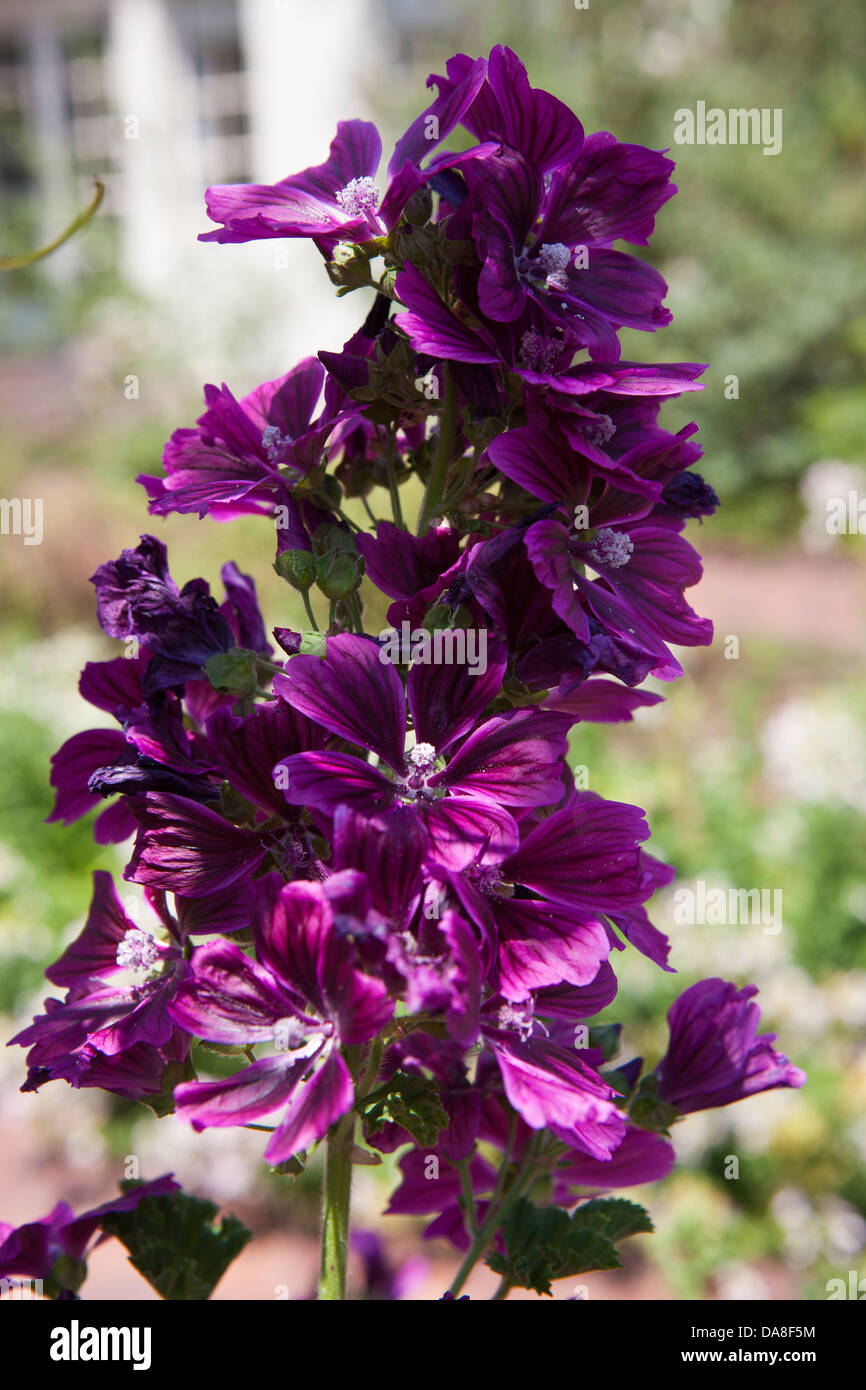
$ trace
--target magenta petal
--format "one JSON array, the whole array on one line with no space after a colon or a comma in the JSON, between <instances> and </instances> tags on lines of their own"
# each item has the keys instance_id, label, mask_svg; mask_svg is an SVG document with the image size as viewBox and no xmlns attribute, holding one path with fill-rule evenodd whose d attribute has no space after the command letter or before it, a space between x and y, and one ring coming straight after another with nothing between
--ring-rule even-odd
<instances>
[{"instance_id":1,"label":"magenta petal","mask_svg":"<svg viewBox=\"0 0 866 1390\"><path fill-rule=\"evenodd\" d=\"M507 856L519 838L518 828L512 816L504 808L488 803L481 803L468 797L448 796L419 810L430 838L431 858L450 870L460 870L472 863L497 863Z\"/></svg>"},{"instance_id":2,"label":"magenta petal","mask_svg":"<svg viewBox=\"0 0 866 1390\"><path fill-rule=\"evenodd\" d=\"M197 1131L211 1127L230 1127L255 1121L272 1113L286 1101L310 1064L310 1057L292 1061L286 1054L261 1059L227 1078L205 1082L183 1082L174 1091L177 1117L190 1122Z\"/></svg>"},{"instance_id":3,"label":"magenta petal","mask_svg":"<svg viewBox=\"0 0 866 1390\"><path fill-rule=\"evenodd\" d=\"M550 519L537 522L528 529L525 536L525 546L538 579L552 592L552 603L554 610L580 641L588 641L590 636L589 622L578 591L575 588L572 564L568 549L568 532L562 523Z\"/></svg>"},{"instance_id":4,"label":"magenta petal","mask_svg":"<svg viewBox=\"0 0 866 1390\"><path fill-rule=\"evenodd\" d=\"M101 795L88 791L88 778L99 768L110 764L132 752L122 731L116 728L85 730L67 740L52 757L51 784L56 790L55 804L50 815L46 819L49 823L58 821L68 824L85 815L102 800Z\"/></svg>"},{"instance_id":5,"label":"magenta petal","mask_svg":"<svg viewBox=\"0 0 866 1390\"><path fill-rule=\"evenodd\" d=\"M392 665L381 657L380 648L376 642L349 633L327 638L327 653L324 658L302 655L291 658L284 675L274 678L274 691L292 707L352 743L374 751L395 769L402 770L405 720L405 698L402 682Z\"/></svg>"},{"instance_id":6,"label":"magenta petal","mask_svg":"<svg viewBox=\"0 0 866 1390\"><path fill-rule=\"evenodd\" d=\"M499 932L500 992L508 999L516 1001L527 998L531 992L563 981L578 986L590 984L596 977L601 963L606 960L611 944L602 923L593 920L577 921L573 913L540 901L513 899L496 904Z\"/></svg>"},{"instance_id":7,"label":"magenta petal","mask_svg":"<svg viewBox=\"0 0 866 1390\"><path fill-rule=\"evenodd\" d=\"M613 1101L614 1092L589 1068L559 1045L535 1038L526 1043L501 1040L502 1034L491 1043L500 1067L508 1100L532 1129L549 1128L565 1143L603 1161L608 1159L625 1137L625 1120Z\"/></svg>"},{"instance_id":8,"label":"magenta petal","mask_svg":"<svg viewBox=\"0 0 866 1390\"><path fill-rule=\"evenodd\" d=\"M283 760L273 769L285 797L290 804L315 807L332 814L341 805L347 805L356 810L371 813L387 810L396 800L396 787L375 768L352 755L325 751L296 754Z\"/></svg>"},{"instance_id":9,"label":"magenta petal","mask_svg":"<svg viewBox=\"0 0 866 1390\"><path fill-rule=\"evenodd\" d=\"M622 1143L606 1163L586 1155L570 1154L565 1162L554 1171L554 1201L568 1207L574 1202L576 1194L573 1189L590 1188L604 1190L612 1190L661 1180L669 1175L675 1164L675 1151L670 1141L657 1134L629 1125Z\"/></svg>"},{"instance_id":10,"label":"magenta petal","mask_svg":"<svg viewBox=\"0 0 866 1390\"><path fill-rule=\"evenodd\" d=\"M397 296L409 311L395 316L394 323L406 333L416 350L437 357L463 362L494 364L499 362L500 354L490 340L465 327L457 317L450 312L431 286L410 263L398 276L395 285Z\"/></svg>"},{"instance_id":11,"label":"magenta petal","mask_svg":"<svg viewBox=\"0 0 866 1390\"><path fill-rule=\"evenodd\" d=\"M414 664L408 676L407 694L418 742L429 742L441 754L458 738L468 733L498 693L507 667L507 654L503 645L490 635L488 642L486 669L473 675L467 663ZM442 651L445 657L454 655L451 632L442 632Z\"/></svg>"},{"instance_id":12,"label":"magenta petal","mask_svg":"<svg viewBox=\"0 0 866 1390\"><path fill-rule=\"evenodd\" d=\"M509 806L537 806L559 802L563 793L563 759L567 750L568 717L537 710L519 710L511 714L494 717L478 728L452 756L445 771L430 779L431 786L446 785L458 794Z\"/></svg>"},{"instance_id":13,"label":"magenta petal","mask_svg":"<svg viewBox=\"0 0 866 1390\"><path fill-rule=\"evenodd\" d=\"M120 971L116 958L118 947L127 932L134 929L136 924L126 915L118 897L111 874L103 870L93 872L93 893L87 919L81 933L66 949L57 961L45 970L46 977L55 985L69 987L88 977L100 977Z\"/></svg>"},{"instance_id":14,"label":"magenta petal","mask_svg":"<svg viewBox=\"0 0 866 1390\"><path fill-rule=\"evenodd\" d=\"M298 1088L290 1102L284 1119L272 1136L265 1151L265 1159L273 1165L283 1162L298 1152L309 1148L326 1134L331 1125L351 1108L354 1101L354 1089L350 1072L342 1056L337 1051L330 1051L325 1061L315 1074Z\"/></svg>"},{"instance_id":15,"label":"magenta petal","mask_svg":"<svg viewBox=\"0 0 866 1390\"><path fill-rule=\"evenodd\" d=\"M614 681L603 679L593 679L584 681L570 689L565 682L551 692L544 702L544 708L568 713L579 720L606 723L632 721L635 709L660 703L664 697L651 692L631 689Z\"/></svg>"},{"instance_id":16,"label":"magenta petal","mask_svg":"<svg viewBox=\"0 0 866 1390\"><path fill-rule=\"evenodd\" d=\"M141 828L125 876L134 881L189 896L210 895L232 886L240 879L253 873L263 861L266 852L255 834L234 826L218 814L185 797L156 793L130 799L130 806Z\"/></svg>"},{"instance_id":17,"label":"magenta petal","mask_svg":"<svg viewBox=\"0 0 866 1390\"><path fill-rule=\"evenodd\" d=\"M592 914L599 911L619 912L641 901L643 896L640 867L639 842L650 834L642 811L627 804L606 801L590 793L580 793L571 805L553 813L531 830L518 851L503 864L503 876L509 881L519 882L561 905Z\"/></svg>"},{"instance_id":18,"label":"magenta petal","mask_svg":"<svg viewBox=\"0 0 866 1390\"><path fill-rule=\"evenodd\" d=\"M192 974L183 981L169 1007L171 1015L180 1027L200 1038L226 1044L244 1044L272 1041L275 1024L293 1012L294 1007L288 992L281 989L265 967L252 960L236 945L226 939L207 943L194 951L192 958Z\"/></svg>"}]
</instances>

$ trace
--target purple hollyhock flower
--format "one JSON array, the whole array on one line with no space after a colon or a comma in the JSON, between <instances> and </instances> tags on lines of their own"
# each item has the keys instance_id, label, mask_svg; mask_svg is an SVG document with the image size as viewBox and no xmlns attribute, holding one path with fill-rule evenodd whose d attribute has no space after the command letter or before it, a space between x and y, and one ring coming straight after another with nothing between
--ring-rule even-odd
<instances>
[{"instance_id":1,"label":"purple hollyhock flower","mask_svg":"<svg viewBox=\"0 0 866 1390\"><path fill-rule=\"evenodd\" d=\"M12 1039L10 1045L30 1046L27 1066L43 1080L60 1076L69 1079L79 1053L87 1046L108 1059L142 1045L155 1051L183 1044L166 1007L187 970L180 942L161 943L152 933L139 927L124 911L109 873L95 870L93 896L84 929L45 974L53 984L68 988L66 1000L46 1000L45 1012Z\"/></svg>"},{"instance_id":2,"label":"purple hollyhock flower","mask_svg":"<svg viewBox=\"0 0 866 1390\"><path fill-rule=\"evenodd\" d=\"M408 197L441 172L499 149L497 141L458 153L446 152L433 156L423 168L420 160L451 132L475 97L484 79L487 62L479 57L459 82L437 97L398 140L387 168L388 184L383 198L375 182L383 145L375 126L365 120L340 121L326 161L271 185L225 185L208 188L206 198L208 216L223 227L200 235L200 241L239 242L276 237L310 237L326 256L339 241L364 242L383 235L397 224Z\"/></svg>"},{"instance_id":3,"label":"purple hollyhock flower","mask_svg":"<svg viewBox=\"0 0 866 1390\"><path fill-rule=\"evenodd\" d=\"M150 1182L137 1185L120 1197L107 1202L76 1217L68 1204L60 1201L49 1214L39 1220L16 1227L0 1220L0 1279L12 1277L46 1279L51 1277L58 1260L65 1259L80 1265L95 1246L109 1237L104 1233L90 1246L91 1239L101 1226L104 1217L115 1212L133 1211L142 1200L179 1190L180 1186L169 1173ZM82 1277L64 1283L60 1276L61 1287L77 1288Z\"/></svg>"},{"instance_id":4,"label":"purple hollyhock flower","mask_svg":"<svg viewBox=\"0 0 866 1390\"><path fill-rule=\"evenodd\" d=\"M484 672L472 677L466 665L412 665L405 693L401 679L375 641L346 634L328 639L326 657L295 656L273 686L278 696L336 735L379 758L380 768L351 753L322 751L296 754L279 762L274 772L290 803L310 805L332 815L341 803L372 814L405 804L411 806L424 823L435 855L443 864L460 868L486 844L493 854L513 844L516 830L509 808L545 805L560 800L568 718L539 711L519 710L485 719L484 711L499 688L505 669L505 654L494 648ZM404 753L407 699L417 742Z\"/></svg>"},{"instance_id":5,"label":"purple hollyhock flower","mask_svg":"<svg viewBox=\"0 0 866 1390\"><path fill-rule=\"evenodd\" d=\"M221 610L203 579L193 579L180 590L168 571L166 546L153 536L145 535L136 550L124 550L118 560L101 565L90 579L97 591L97 615L106 635L121 640L139 638L153 654L143 674L142 685L144 696L203 677L203 668L210 657L230 651L238 643L229 614L240 631L265 634L262 624L253 622L253 608L257 609L253 580L240 574L234 564L224 567L223 576L230 590L226 605Z\"/></svg>"},{"instance_id":6,"label":"purple hollyhock flower","mask_svg":"<svg viewBox=\"0 0 866 1390\"><path fill-rule=\"evenodd\" d=\"M604 338L612 344L612 361L571 364L580 345L563 333L559 325L552 326L540 306L529 298L517 317L505 323L485 317L468 271L462 270L456 280L455 296L472 317L472 327L454 312L416 268L407 262L396 279L395 291L407 310L394 316L393 324L406 334L416 351L439 360L487 366L500 366L519 376L530 390L555 393L555 404L562 410L569 399L577 399L594 393L668 395L701 388L694 378L705 369L701 364L661 364L654 366L618 361L619 351L614 334Z\"/></svg>"},{"instance_id":7,"label":"purple hollyhock flower","mask_svg":"<svg viewBox=\"0 0 866 1390\"><path fill-rule=\"evenodd\" d=\"M592 637L588 608L607 635L635 640L656 662L653 673L664 678L682 672L666 643L689 646L710 644L714 630L710 621L699 617L683 597L683 590L699 581L702 571L699 554L674 529L648 519L597 527L590 541L568 531L563 523L551 519L537 522L528 529L524 542L539 579L552 591L554 609L579 640L586 642ZM588 579L583 571L586 565L596 572L597 579Z\"/></svg>"},{"instance_id":8,"label":"purple hollyhock flower","mask_svg":"<svg viewBox=\"0 0 866 1390\"><path fill-rule=\"evenodd\" d=\"M496 140L518 151L545 175L562 166L572 168L584 145L584 130L576 115L560 100L544 90L531 88L525 67L511 49L500 45L491 49L484 79L460 117L461 124L480 141ZM446 62L446 76L430 75L427 86L436 85L441 96L457 97L469 77L477 71L478 61L459 53Z\"/></svg>"},{"instance_id":9,"label":"purple hollyhock flower","mask_svg":"<svg viewBox=\"0 0 866 1390\"><path fill-rule=\"evenodd\" d=\"M182 1083L175 1092L178 1114L197 1129L245 1124L284 1108L283 1116L268 1144L264 1157L276 1165L321 1139L331 1125L355 1103L352 1076L338 1048L362 1043L377 1034L393 1015L393 1005L381 981L360 972L351 949L339 932L330 900L321 884L300 881L284 885L276 894L269 888L261 890L254 925L255 962L229 941L205 944L192 954L192 974L173 1000L170 1011L179 1026L206 1040L237 1045L272 1043L280 1050L219 1081Z\"/></svg>"},{"instance_id":10,"label":"purple hollyhock flower","mask_svg":"<svg viewBox=\"0 0 866 1390\"><path fill-rule=\"evenodd\" d=\"M321 464L326 441L341 415L326 392L325 407L317 419L313 418L325 377L324 368L315 357L306 358L284 376L263 384L238 402L225 384L220 388L207 384L204 389L207 408L195 427L175 430L162 455L166 480L140 475L138 479L148 490L151 514L198 512L200 517L210 512L222 520L247 512L270 512L309 471Z\"/></svg>"},{"instance_id":11,"label":"purple hollyhock flower","mask_svg":"<svg viewBox=\"0 0 866 1390\"><path fill-rule=\"evenodd\" d=\"M646 240L635 234L626 215L622 231L615 217L595 219L579 201L586 197L579 170L555 172L547 185L540 171L514 150L505 149L501 155L466 161L463 171L470 193L449 225L449 232L456 237L468 234L474 240L482 266L477 286L478 305L486 319L508 323L520 318L530 300L543 312L551 337L557 329L571 346L586 348L594 361L617 361L620 351L617 330L622 327L651 331L670 322L672 315L661 305L668 288L661 275L643 261L610 248L616 238ZM549 369L553 361L546 356L526 364ZM660 156L644 150L646 160L674 166Z\"/></svg>"},{"instance_id":12,"label":"purple hollyhock flower","mask_svg":"<svg viewBox=\"0 0 866 1390\"><path fill-rule=\"evenodd\" d=\"M668 1012L670 1039L668 1050L656 1069L659 1099L685 1113L726 1105L753 1094L781 1087L800 1088L805 1082L807 1075L771 1046L776 1034L757 1035L761 1009L752 1001L758 987L751 985L738 990L733 983L713 978L697 982L677 998Z\"/></svg>"}]
</instances>

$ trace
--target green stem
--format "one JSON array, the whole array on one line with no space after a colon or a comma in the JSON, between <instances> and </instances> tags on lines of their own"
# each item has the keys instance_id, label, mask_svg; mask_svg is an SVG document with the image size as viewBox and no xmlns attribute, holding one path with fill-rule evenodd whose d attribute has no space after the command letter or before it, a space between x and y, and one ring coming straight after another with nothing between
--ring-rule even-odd
<instances>
[{"instance_id":1,"label":"green stem","mask_svg":"<svg viewBox=\"0 0 866 1390\"><path fill-rule=\"evenodd\" d=\"M476 1264L484 1255L508 1212L534 1175L534 1167L531 1160L518 1176L498 1207L493 1200L486 1218L476 1238L473 1242L450 1288L450 1292L455 1296L459 1293Z\"/></svg>"},{"instance_id":2,"label":"green stem","mask_svg":"<svg viewBox=\"0 0 866 1390\"><path fill-rule=\"evenodd\" d=\"M443 496L455 438L457 418L457 392L449 368L444 365L445 392L443 404L439 419L439 431L432 469L418 520L417 535L422 537L429 528L438 510Z\"/></svg>"},{"instance_id":3,"label":"green stem","mask_svg":"<svg viewBox=\"0 0 866 1390\"><path fill-rule=\"evenodd\" d=\"M333 1127L327 1139L323 1187L321 1269L318 1297L319 1301L342 1301L346 1299L346 1271L347 1267L352 1164L351 1158L355 1124L355 1111L351 1111Z\"/></svg>"},{"instance_id":4,"label":"green stem","mask_svg":"<svg viewBox=\"0 0 866 1390\"><path fill-rule=\"evenodd\" d=\"M457 1164L460 1174L464 1211L464 1220L470 1241L478 1237L479 1232L475 1199L469 1163L469 1159L464 1159Z\"/></svg>"},{"instance_id":5,"label":"green stem","mask_svg":"<svg viewBox=\"0 0 866 1390\"><path fill-rule=\"evenodd\" d=\"M309 594L309 590L303 590L302 596L306 612L313 629L318 632L319 628L313 611Z\"/></svg>"},{"instance_id":6,"label":"green stem","mask_svg":"<svg viewBox=\"0 0 866 1390\"><path fill-rule=\"evenodd\" d=\"M394 524L401 529L406 530L402 509L396 472L395 449L395 435L393 425L388 432L385 461L392 512Z\"/></svg>"},{"instance_id":7,"label":"green stem","mask_svg":"<svg viewBox=\"0 0 866 1390\"><path fill-rule=\"evenodd\" d=\"M497 1301L506 1299L510 1290L513 1286L503 1277L495 1292L491 1297L491 1301Z\"/></svg>"}]
</instances>

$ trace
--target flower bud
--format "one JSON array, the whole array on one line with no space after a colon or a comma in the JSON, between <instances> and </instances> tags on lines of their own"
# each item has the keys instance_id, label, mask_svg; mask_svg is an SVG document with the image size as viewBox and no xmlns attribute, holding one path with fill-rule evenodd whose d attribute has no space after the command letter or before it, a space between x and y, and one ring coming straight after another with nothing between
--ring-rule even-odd
<instances>
[{"instance_id":1,"label":"flower bud","mask_svg":"<svg viewBox=\"0 0 866 1390\"><path fill-rule=\"evenodd\" d=\"M348 597L360 584L365 567L363 557L342 551L321 555L315 562L316 581L321 591L330 599L338 600Z\"/></svg>"},{"instance_id":2,"label":"flower bud","mask_svg":"<svg viewBox=\"0 0 866 1390\"><path fill-rule=\"evenodd\" d=\"M303 550L287 550L278 554L274 564L275 572L294 588L303 592L309 589L315 581L316 575L315 560L311 552Z\"/></svg>"}]
</instances>

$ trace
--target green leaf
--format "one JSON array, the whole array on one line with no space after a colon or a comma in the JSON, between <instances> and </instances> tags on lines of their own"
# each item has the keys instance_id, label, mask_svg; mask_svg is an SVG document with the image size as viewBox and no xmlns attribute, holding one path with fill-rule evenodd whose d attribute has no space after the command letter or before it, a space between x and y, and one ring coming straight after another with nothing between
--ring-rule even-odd
<instances>
[{"instance_id":1,"label":"green leaf","mask_svg":"<svg viewBox=\"0 0 866 1390\"><path fill-rule=\"evenodd\" d=\"M506 1247L506 1255L494 1251L485 1262L511 1285L530 1289L541 1294L551 1294L551 1281L590 1271L618 1268L620 1263L615 1246L603 1236L592 1230L576 1226L566 1212L556 1207L538 1208L522 1197L510 1211L502 1229Z\"/></svg>"},{"instance_id":2,"label":"green leaf","mask_svg":"<svg viewBox=\"0 0 866 1390\"><path fill-rule=\"evenodd\" d=\"M579 1223L580 1228L593 1231L607 1239L614 1242L636 1234L650 1234L654 1228L648 1212L640 1205L629 1200L618 1198L598 1198L583 1204L573 1213L572 1222Z\"/></svg>"},{"instance_id":3,"label":"green leaf","mask_svg":"<svg viewBox=\"0 0 866 1390\"><path fill-rule=\"evenodd\" d=\"M537 1207L522 1197L510 1211L502 1227L506 1248L506 1255L495 1252L488 1257L487 1264L511 1285L531 1289L541 1294L551 1294L551 1281L593 1271L614 1269L621 1265L614 1241L634 1234L652 1231L652 1224L646 1211L637 1204L622 1199L599 1199L584 1204L570 1216L558 1207Z\"/></svg>"},{"instance_id":4,"label":"green leaf","mask_svg":"<svg viewBox=\"0 0 866 1390\"><path fill-rule=\"evenodd\" d=\"M229 1266L250 1239L252 1233L234 1216L224 1217L220 1225L213 1224L218 1208L209 1201L178 1191L142 1200L134 1211L111 1213L103 1219L103 1228L122 1242L128 1251L130 1262L165 1300L207 1300ZM136 1184L124 1183L123 1188L127 1190Z\"/></svg>"},{"instance_id":5,"label":"green leaf","mask_svg":"<svg viewBox=\"0 0 866 1390\"><path fill-rule=\"evenodd\" d=\"M407 1130L422 1148L434 1145L439 1134L448 1124L448 1118L441 1102L436 1084L426 1078L397 1071L384 1086L361 1101L365 1133L367 1137L381 1130L386 1123L392 1122L400 1125Z\"/></svg>"}]
</instances>

